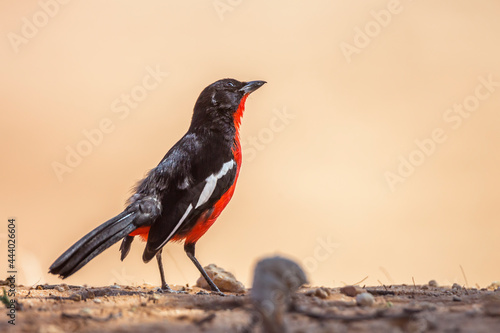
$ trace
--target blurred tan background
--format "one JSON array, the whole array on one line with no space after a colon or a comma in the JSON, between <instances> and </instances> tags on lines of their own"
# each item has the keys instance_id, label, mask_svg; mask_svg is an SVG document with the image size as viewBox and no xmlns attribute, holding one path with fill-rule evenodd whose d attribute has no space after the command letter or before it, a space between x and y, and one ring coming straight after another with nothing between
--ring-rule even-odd
<instances>
[{"instance_id":1,"label":"blurred tan background","mask_svg":"<svg viewBox=\"0 0 500 333\"><path fill-rule=\"evenodd\" d=\"M0 261L1 274L5 276L7 217L17 218L19 283L29 284L60 281L46 272L53 260L88 231L121 211L132 187L187 130L195 100L205 86L220 78L231 77L241 80L265 80L269 82L247 100L241 135L244 146L244 162L234 198L219 220L197 245L197 256L204 266L213 262L234 272L248 287L254 263L261 256L278 253L297 259L307 270L313 285L337 286L366 279L363 284L424 283L435 278L440 284L465 283L460 264L466 273L469 286L485 286L500 278L499 170L500 120L500 3L496 1L330 1L302 2L254 0L186 1L27 1L3 0L0 5L0 137L0 214L3 218L0 239L4 259ZM65 282L75 284L104 285L112 283L160 285L156 263L142 264L143 245L137 239L125 263L120 262L117 244L102 254ZM178 244L169 244L164 258L168 282L175 284L194 283L199 274ZM85 153L79 157L67 162L68 148ZM134 95L129 106L121 99ZM93 145L84 133L94 133ZM147 76L157 70L156 81ZM104 120L106 133L99 129ZM147 79L149 91L142 86Z\"/></svg>"}]
</instances>

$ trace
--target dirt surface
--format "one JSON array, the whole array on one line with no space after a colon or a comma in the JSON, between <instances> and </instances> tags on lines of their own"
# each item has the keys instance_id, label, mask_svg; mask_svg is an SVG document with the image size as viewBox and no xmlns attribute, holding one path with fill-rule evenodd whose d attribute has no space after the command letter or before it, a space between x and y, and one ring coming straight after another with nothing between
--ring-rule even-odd
<instances>
[{"instance_id":1,"label":"dirt surface","mask_svg":"<svg viewBox=\"0 0 500 333\"><path fill-rule=\"evenodd\" d=\"M0 323L0 332L33 332L48 333L73 332L262 332L260 322L254 313L248 292L241 294L214 295L197 288L173 286L174 290L181 290L185 293L175 294L158 292L155 287L147 285L132 287L126 286L88 287L60 285L46 286L18 287L16 300L18 304L15 327L7 323L6 316ZM366 306L357 305L355 297L344 295L339 288L326 288L302 287L295 296L292 307L285 317L285 322L289 332L500 332L500 290L470 289L460 287L414 286L390 286L357 288L356 292L367 292L374 296L374 303Z\"/></svg>"}]
</instances>

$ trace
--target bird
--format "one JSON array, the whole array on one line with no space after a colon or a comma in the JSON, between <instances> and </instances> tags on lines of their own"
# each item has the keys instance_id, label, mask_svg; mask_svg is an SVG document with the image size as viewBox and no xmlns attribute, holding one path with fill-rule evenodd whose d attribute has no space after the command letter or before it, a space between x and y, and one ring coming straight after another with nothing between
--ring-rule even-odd
<instances>
[{"instance_id":1,"label":"bird","mask_svg":"<svg viewBox=\"0 0 500 333\"><path fill-rule=\"evenodd\" d=\"M137 236L146 242L142 257L145 264L156 256L161 280L161 291L174 292L166 282L162 260L162 249L169 242L184 242L184 251L205 279L212 292L222 294L219 289L210 278L195 256L195 246L198 241L214 223L232 198L242 162L242 151L239 132L247 96L268 82L259 80L246 82L225 78L212 83L201 92L195 104L190 125L184 136L173 145L156 167L150 170L142 180L138 182L123 211L89 232L57 258L49 268L49 272L64 279L75 273L102 252L121 240L120 252L122 261L128 256L133 240Z\"/></svg>"}]
</instances>

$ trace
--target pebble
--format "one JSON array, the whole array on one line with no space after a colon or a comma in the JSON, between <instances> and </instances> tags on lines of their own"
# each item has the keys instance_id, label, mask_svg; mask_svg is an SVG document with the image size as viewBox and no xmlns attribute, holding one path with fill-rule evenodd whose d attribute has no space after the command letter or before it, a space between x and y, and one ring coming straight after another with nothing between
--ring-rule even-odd
<instances>
[{"instance_id":1,"label":"pebble","mask_svg":"<svg viewBox=\"0 0 500 333\"><path fill-rule=\"evenodd\" d=\"M307 291L306 294L308 296L314 296L319 298L324 299L328 298L330 296L330 292L327 288L321 287L319 288Z\"/></svg>"},{"instance_id":2,"label":"pebble","mask_svg":"<svg viewBox=\"0 0 500 333\"><path fill-rule=\"evenodd\" d=\"M428 283L429 286L432 287L438 287L438 282L437 284L436 280L430 280Z\"/></svg>"},{"instance_id":3,"label":"pebble","mask_svg":"<svg viewBox=\"0 0 500 333\"><path fill-rule=\"evenodd\" d=\"M90 308L84 307L86 308L82 308L80 311L80 314L85 315L90 315L92 314L92 310Z\"/></svg>"},{"instance_id":4,"label":"pebble","mask_svg":"<svg viewBox=\"0 0 500 333\"><path fill-rule=\"evenodd\" d=\"M114 284L115 285L111 285L110 288L119 289L121 289L121 286Z\"/></svg>"},{"instance_id":5,"label":"pebble","mask_svg":"<svg viewBox=\"0 0 500 333\"><path fill-rule=\"evenodd\" d=\"M219 267L214 264L210 264L204 268L208 275L219 289L222 291L237 293L245 292L245 288L243 284L235 278L233 274L220 267ZM196 282L196 286L207 290L211 290L205 279L201 276Z\"/></svg>"},{"instance_id":6,"label":"pebble","mask_svg":"<svg viewBox=\"0 0 500 333\"><path fill-rule=\"evenodd\" d=\"M495 281L491 283L486 289L491 291L498 290L500 289L500 283L499 281Z\"/></svg>"},{"instance_id":7,"label":"pebble","mask_svg":"<svg viewBox=\"0 0 500 333\"><path fill-rule=\"evenodd\" d=\"M79 294L75 294L77 293L70 295L69 298L70 299L76 302L78 302L82 300L82 296Z\"/></svg>"},{"instance_id":8,"label":"pebble","mask_svg":"<svg viewBox=\"0 0 500 333\"><path fill-rule=\"evenodd\" d=\"M454 295L452 299L452 300L456 302L460 302L463 300L461 298L455 295Z\"/></svg>"},{"instance_id":9,"label":"pebble","mask_svg":"<svg viewBox=\"0 0 500 333\"><path fill-rule=\"evenodd\" d=\"M452 285L452 289L458 289L459 290L463 288L459 285L460 284L455 283Z\"/></svg>"},{"instance_id":10,"label":"pebble","mask_svg":"<svg viewBox=\"0 0 500 333\"><path fill-rule=\"evenodd\" d=\"M364 290L358 286L357 286L347 285L349 286L342 287L340 290L341 293L347 296L353 297L364 292Z\"/></svg>"},{"instance_id":11,"label":"pebble","mask_svg":"<svg viewBox=\"0 0 500 333\"><path fill-rule=\"evenodd\" d=\"M154 295L150 296L148 300L153 301L153 303L157 303L158 302L160 298L157 294L152 294Z\"/></svg>"},{"instance_id":12,"label":"pebble","mask_svg":"<svg viewBox=\"0 0 500 333\"><path fill-rule=\"evenodd\" d=\"M102 300L97 298L93 299L94 302L99 304L100 302L101 304Z\"/></svg>"},{"instance_id":13,"label":"pebble","mask_svg":"<svg viewBox=\"0 0 500 333\"><path fill-rule=\"evenodd\" d=\"M375 300L375 299L372 294L365 292L364 293L358 294L356 297L356 301L358 305L363 306L371 306L374 304Z\"/></svg>"}]
</instances>

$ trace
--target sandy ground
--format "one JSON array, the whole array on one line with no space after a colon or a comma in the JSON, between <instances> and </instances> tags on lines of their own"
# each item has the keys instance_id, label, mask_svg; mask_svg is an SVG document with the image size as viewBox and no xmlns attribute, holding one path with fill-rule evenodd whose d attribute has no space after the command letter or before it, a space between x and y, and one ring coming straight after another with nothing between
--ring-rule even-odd
<instances>
[{"instance_id":1,"label":"sandy ground","mask_svg":"<svg viewBox=\"0 0 500 333\"><path fill-rule=\"evenodd\" d=\"M17 301L16 326L9 325L5 317L0 323L0 332L33 332L48 333L73 332L262 332L260 321L254 313L248 292L241 294L214 295L197 288L173 286L174 290L184 290L183 294L169 294L157 292L155 287L147 285L130 287L126 286L90 287L61 285L18 287ZM358 306L355 298L342 294L339 288L328 288L302 287L295 296L292 307L285 317L285 322L289 332L500 332L500 290L468 289L458 286L450 287L397 285L361 288L374 296L375 302L369 306Z\"/></svg>"}]
</instances>

